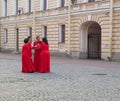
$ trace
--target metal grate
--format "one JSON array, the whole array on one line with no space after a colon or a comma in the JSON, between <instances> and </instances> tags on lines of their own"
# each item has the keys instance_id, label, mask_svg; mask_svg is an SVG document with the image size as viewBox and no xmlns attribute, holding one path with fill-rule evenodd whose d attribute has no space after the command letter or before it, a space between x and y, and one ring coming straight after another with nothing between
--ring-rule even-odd
<instances>
[{"instance_id":1,"label":"metal grate","mask_svg":"<svg viewBox=\"0 0 120 101\"><path fill-rule=\"evenodd\" d=\"M88 58L99 59L101 56L101 38L100 34L94 34L90 33L89 35L88 33Z\"/></svg>"},{"instance_id":2,"label":"metal grate","mask_svg":"<svg viewBox=\"0 0 120 101\"><path fill-rule=\"evenodd\" d=\"M108 74L101 73L98 73L94 74L91 75L106 75Z\"/></svg>"}]
</instances>

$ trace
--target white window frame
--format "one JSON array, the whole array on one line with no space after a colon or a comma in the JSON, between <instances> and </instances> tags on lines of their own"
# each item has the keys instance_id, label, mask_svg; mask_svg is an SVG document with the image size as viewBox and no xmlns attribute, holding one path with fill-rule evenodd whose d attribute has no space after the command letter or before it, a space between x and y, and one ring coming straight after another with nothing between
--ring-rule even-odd
<instances>
[{"instance_id":1,"label":"white window frame","mask_svg":"<svg viewBox=\"0 0 120 101\"><path fill-rule=\"evenodd\" d=\"M18 11L16 9L17 7L16 8L17 4L16 6L16 0L14 0L13 8L14 12L14 15L18 14ZM18 1L18 9L19 11L19 0Z\"/></svg>"},{"instance_id":2,"label":"white window frame","mask_svg":"<svg viewBox=\"0 0 120 101\"><path fill-rule=\"evenodd\" d=\"M28 13L29 11L29 0L25 0L25 13Z\"/></svg>"},{"instance_id":3,"label":"white window frame","mask_svg":"<svg viewBox=\"0 0 120 101\"><path fill-rule=\"evenodd\" d=\"M7 43L8 41L8 30L6 29L4 29L4 43Z\"/></svg>"},{"instance_id":4,"label":"white window frame","mask_svg":"<svg viewBox=\"0 0 120 101\"><path fill-rule=\"evenodd\" d=\"M43 6L44 0L40 0L40 10L44 10L44 4ZM48 8L48 2L49 4L48 0L47 0L46 11Z\"/></svg>"},{"instance_id":5,"label":"white window frame","mask_svg":"<svg viewBox=\"0 0 120 101\"><path fill-rule=\"evenodd\" d=\"M60 26L59 24L59 43L65 43L63 42L62 41L62 33L63 35L62 30L62 25L66 25L65 24L61 24ZM65 27L66 29L66 26Z\"/></svg>"},{"instance_id":6,"label":"white window frame","mask_svg":"<svg viewBox=\"0 0 120 101\"><path fill-rule=\"evenodd\" d=\"M8 5L7 5L7 12L6 12L6 8L5 8L6 6L5 6L5 0L2 0L2 8L4 9L2 11L3 11L3 16L8 16ZM7 13L7 14L6 14Z\"/></svg>"},{"instance_id":7,"label":"white window frame","mask_svg":"<svg viewBox=\"0 0 120 101\"><path fill-rule=\"evenodd\" d=\"M62 41L61 33L62 33L61 29L61 25L59 25L59 43L63 42Z\"/></svg>"},{"instance_id":8,"label":"white window frame","mask_svg":"<svg viewBox=\"0 0 120 101\"><path fill-rule=\"evenodd\" d=\"M45 37L45 27L48 27L46 26L42 26L42 30L41 35L42 33L42 38Z\"/></svg>"},{"instance_id":9,"label":"white window frame","mask_svg":"<svg viewBox=\"0 0 120 101\"><path fill-rule=\"evenodd\" d=\"M57 7L61 7L61 0L57 0ZM65 0L64 8L66 5L67 7L67 0Z\"/></svg>"},{"instance_id":10,"label":"white window frame","mask_svg":"<svg viewBox=\"0 0 120 101\"><path fill-rule=\"evenodd\" d=\"M28 27L28 34L27 34L28 36L32 36L32 32L31 31L32 31L32 27ZM31 32L31 35L30 32ZM31 30L31 31L30 30Z\"/></svg>"},{"instance_id":11,"label":"white window frame","mask_svg":"<svg viewBox=\"0 0 120 101\"><path fill-rule=\"evenodd\" d=\"M88 2L88 0L84 0L84 3Z\"/></svg>"}]
</instances>

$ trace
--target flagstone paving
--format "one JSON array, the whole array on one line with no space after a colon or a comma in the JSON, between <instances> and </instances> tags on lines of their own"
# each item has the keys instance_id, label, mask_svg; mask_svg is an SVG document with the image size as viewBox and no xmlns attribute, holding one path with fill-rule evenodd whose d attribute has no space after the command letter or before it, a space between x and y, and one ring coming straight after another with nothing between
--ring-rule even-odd
<instances>
[{"instance_id":1,"label":"flagstone paving","mask_svg":"<svg viewBox=\"0 0 120 101\"><path fill-rule=\"evenodd\" d=\"M13 55L8 56L0 54L0 101L120 101L120 63L114 62L108 62L96 60L80 60L61 57L51 57L51 73L21 73L21 63L20 56L17 56L17 58Z\"/></svg>"}]
</instances>

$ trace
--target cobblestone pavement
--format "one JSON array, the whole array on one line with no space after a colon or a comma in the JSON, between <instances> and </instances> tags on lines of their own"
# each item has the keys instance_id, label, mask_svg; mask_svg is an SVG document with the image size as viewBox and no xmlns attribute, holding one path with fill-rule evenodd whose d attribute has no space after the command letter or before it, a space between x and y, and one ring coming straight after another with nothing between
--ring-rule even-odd
<instances>
[{"instance_id":1,"label":"cobblestone pavement","mask_svg":"<svg viewBox=\"0 0 120 101\"><path fill-rule=\"evenodd\" d=\"M62 57L51 57L51 73L44 73L46 74L40 73L21 73L21 64L20 55L1 54L0 52L0 101L120 101L120 63L114 62L108 62L96 60L81 60L73 59Z\"/></svg>"}]
</instances>

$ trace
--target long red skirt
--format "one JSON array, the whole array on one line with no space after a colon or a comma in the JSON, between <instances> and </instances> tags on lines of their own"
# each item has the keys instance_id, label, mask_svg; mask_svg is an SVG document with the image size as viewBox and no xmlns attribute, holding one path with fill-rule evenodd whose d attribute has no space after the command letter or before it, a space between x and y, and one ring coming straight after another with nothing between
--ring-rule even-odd
<instances>
[{"instance_id":1,"label":"long red skirt","mask_svg":"<svg viewBox=\"0 0 120 101\"><path fill-rule=\"evenodd\" d=\"M38 71L39 64L40 60L40 52L35 52L34 55L34 66L36 71Z\"/></svg>"},{"instance_id":2,"label":"long red skirt","mask_svg":"<svg viewBox=\"0 0 120 101\"><path fill-rule=\"evenodd\" d=\"M30 59L30 57L25 54L22 54L22 72L25 73L31 73L35 71L34 64L33 66L32 59Z\"/></svg>"},{"instance_id":3,"label":"long red skirt","mask_svg":"<svg viewBox=\"0 0 120 101\"><path fill-rule=\"evenodd\" d=\"M50 72L50 52L46 50L45 50L41 52L40 57L39 67L38 72L42 73L49 72Z\"/></svg>"}]
</instances>

